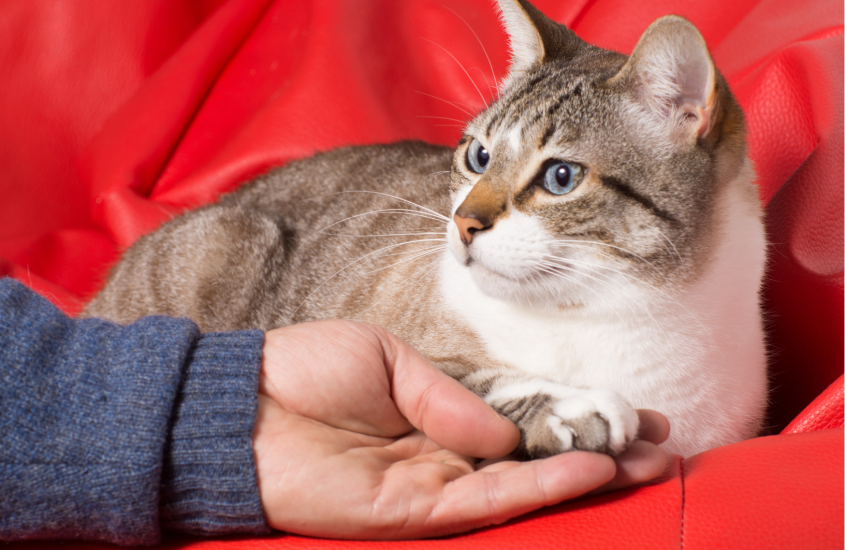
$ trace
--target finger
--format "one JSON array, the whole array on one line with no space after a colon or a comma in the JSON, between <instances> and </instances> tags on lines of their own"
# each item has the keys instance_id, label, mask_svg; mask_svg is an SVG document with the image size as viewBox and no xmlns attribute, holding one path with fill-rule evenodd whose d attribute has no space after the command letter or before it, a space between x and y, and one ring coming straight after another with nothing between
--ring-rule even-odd
<instances>
[{"instance_id":1,"label":"finger","mask_svg":"<svg viewBox=\"0 0 845 550\"><path fill-rule=\"evenodd\" d=\"M647 409L637 409L640 425L638 434L638 438L655 444L659 444L663 442L668 438L670 431L670 426L668 421L665 416L656 411Z\"/></svg>"},{"instance_id":2,"label":"finger","mask_svg":"<svg viewBox=\"0 0 845 550\"><path fill-rule=\"evenodd\" d=\"M652 480L664 472L668 459L664 451L656 445L650 442L642 440L637 440L622 454L616 458L616 474L610 482L593 492L597 494L622 488Z\"/></svg>"},{"instance_id":3,"label":"finger","mask_svg":"<svg viewBox=\"0 0 845 550\"><path fill-rule=\"evenodd\" d=\"M455 533L488 525L501 523L513 517L547 506L580 496L610 481L614 476L616 468L613 460L605 455L576 451L544 459L522 463L512 462L498 463L493 471L481 470L457 479L445 487L441 498L425 523L427 536Z\"/></svg>"},{"instance_id":4,"label":"finger","mask_svg":"<svg viewBox=\"0 0 845 550\"><path fill-rule=\"evenodd\" d=\"M488 458L506 455L515 448L519 440L519 432L515 425L497 413L478 396L450 377L442 373L405 342L382 329L381 333L385 354L385 363L392 380L392 396L399 410L414 426L443 447L465 455Z\"/></svg>"}]
</instances>

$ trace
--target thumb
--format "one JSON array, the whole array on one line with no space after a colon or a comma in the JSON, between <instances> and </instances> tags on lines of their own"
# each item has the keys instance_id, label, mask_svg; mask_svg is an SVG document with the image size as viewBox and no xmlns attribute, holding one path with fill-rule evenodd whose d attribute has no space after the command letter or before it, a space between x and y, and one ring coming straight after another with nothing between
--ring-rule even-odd
<instances>
[{"instance_id":1,"label":"thumb","mask_svg":"<svg viewBox=\"0 0 845 550\"><path fill-rule=\"evenodd\" d=\"M519 441L519 431L513 423L498 414L478 396L463 386L457 381L441 372L404 341L385 330L378 333L384 350L385 365L391 380L392 397L397 407L413 426L423 432L433 441L445 448L464 455L481 458L491 458L504 456L515 449Z\"/></svg>"}]
</instances>

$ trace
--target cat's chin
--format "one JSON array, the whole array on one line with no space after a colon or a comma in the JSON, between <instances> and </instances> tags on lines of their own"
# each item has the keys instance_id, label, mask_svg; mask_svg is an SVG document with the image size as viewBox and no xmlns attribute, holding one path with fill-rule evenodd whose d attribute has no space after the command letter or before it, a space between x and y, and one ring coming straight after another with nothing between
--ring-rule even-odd
<instances>
[{"instance_id":1,"label":"cat's chin","mask_svg":"<svg viewBox=\"0 0 845 550\"><path fill-rule=\"evenodd\" d=\"M466 266L475 285L486 295L499 300L533 308L564 307L569 307L581 305L577 300L567 299L561 295L561 289L546 279L543 274L533 274L534 276L517 277L505 275L486 267L480 262L475 261Z\"/></svg>"}]
</instances>

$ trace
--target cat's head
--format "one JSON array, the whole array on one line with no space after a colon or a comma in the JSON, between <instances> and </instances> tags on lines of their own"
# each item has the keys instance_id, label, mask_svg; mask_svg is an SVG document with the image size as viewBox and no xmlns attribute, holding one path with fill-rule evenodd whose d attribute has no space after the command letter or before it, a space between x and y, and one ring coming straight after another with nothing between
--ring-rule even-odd
<instances>
[{"instance_id":1,"label":"cat's head","mask_svg":"<svg viewBox=\"0 0 845 550\"><path fill-rule=\"evenodd\" d=\"M715 68L702 36L692 24L676 15L660 18L645 31L630 57L587 44L564 26L550 20L525 0L499 0L501 15L510 36L513 60L497 101L469 123L455 154L452 169L453 208L448 233L450 250L485 293L506 300L571 306L612 297L625 287L654 287L689 281L706 265L719 229L719 197L746 164L743 117L724 80Z\"/></svg>"}]
</instances>

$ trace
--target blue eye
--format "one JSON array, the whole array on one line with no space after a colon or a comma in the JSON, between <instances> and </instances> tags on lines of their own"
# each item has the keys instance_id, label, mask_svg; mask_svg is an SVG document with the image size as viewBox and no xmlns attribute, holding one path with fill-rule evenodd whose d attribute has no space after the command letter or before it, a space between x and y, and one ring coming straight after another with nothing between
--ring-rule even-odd
<instances>
[{"instance_id":1,"label":"blue eye","mask_svg":"<svg viewBox=\"0 0 845 550\"><path fill-rule=\"evenodd\" d=\"M485 172L490 160L490 153L481 144L477 139L473 139L467 151L467 162L471 170L476 173L481 174Z\"/></svg>"},{"instance_id":2,"label":"blue eye","mask_svg":"<svg viewBox=\"0 0 845 550\"><path fill-rule=\"evenodd\" d=\"M573 163L559 162L555 162L549 165L543 177L543 188L555 195L564 195L574 190L583 178L583 169L580 165Z\"/></svg>"}]
</instances>

